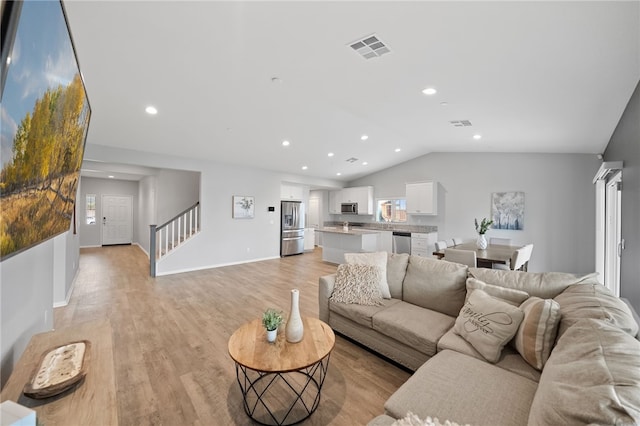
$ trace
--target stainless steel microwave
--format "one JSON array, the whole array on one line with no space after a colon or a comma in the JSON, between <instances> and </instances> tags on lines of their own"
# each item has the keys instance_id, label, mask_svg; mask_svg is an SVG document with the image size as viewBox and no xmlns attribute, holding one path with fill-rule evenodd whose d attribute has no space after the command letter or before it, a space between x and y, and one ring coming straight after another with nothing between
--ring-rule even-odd
<instances>
[{"instance_id":1,"label":"stainless steel microwave","mask_svg":"<svg viewBox=\"0 0 640 426\"><path fill-rule=\"evenodd\" d=\"M341 213L344 214L358 214L358 203L342 203L341 206Z\"/></svg>"}]
</instances>

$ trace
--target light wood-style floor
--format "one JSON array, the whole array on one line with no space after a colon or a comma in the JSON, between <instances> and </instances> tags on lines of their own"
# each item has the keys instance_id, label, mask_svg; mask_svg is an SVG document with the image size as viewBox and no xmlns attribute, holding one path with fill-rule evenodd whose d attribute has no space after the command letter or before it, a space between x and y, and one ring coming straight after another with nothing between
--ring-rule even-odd
<instances>
[{"instance_id":1,"label":"light wood-style floor","mask_svg":"<svg viewBox=\"0 0 640 426\"><path fill-rule=\"evenodd\" d=\"M318 317L317 293L319 276L335 272L336 266L321 261L321 249L302 255L155 278L148 277L148 258L137 245L81 249L80 266L71 300L67 306L55 309L54 325L58 329L94 320L109 319L113 329L113 346L119 425L248 425L252 423L244 413L233 362L228 355L227 345L229 337L242 324L259 316L266 307L276 307L288 314L291 288L300 288L300 308L303 315ZM411 374L337 335L319 408L303 425L362 425L383 412L383 403ZM71 425L73 414L69 413Z\"/></svg>"}]
</instances>

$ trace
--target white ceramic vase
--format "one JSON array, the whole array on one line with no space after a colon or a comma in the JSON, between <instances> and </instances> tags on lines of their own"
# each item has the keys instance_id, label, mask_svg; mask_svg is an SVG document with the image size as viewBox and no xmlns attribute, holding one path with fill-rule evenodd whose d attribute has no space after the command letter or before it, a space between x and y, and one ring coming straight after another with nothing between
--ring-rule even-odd
<instances>
[{"instance_id":1,"label":"white ceramic vase","mask_svg":"<svg viewBox=\"0 0 640 426\"><path fill-rule=\"evenodd\" d=\"M271 343L275 342L277 337L277 328L274 330L267 330L267 341Z\"/></svg>"},{"instance_id":2,"label":"white ceramic vase","mask_svg":"<svg viewBox=\"0 0 640 426\"><path fill-rule=\"evenodd\" d=\"M484 234L478 234L478 237L476 243L478 249L485 250L487 247L487 241Z\"/></svg>"},{"instance_id":3,"label":"white ceramic vase","mask_svg":"<svg viewBox=\"0 0 640 426\"><path fill-rule=\"evenodd\" d=\"M303 333L304 329L302 319L299 310L299 289L291 289L291 307L285 330L286 340L291 343L296 343L301 341L303 337Z\"/></svg>"}]
</instances>

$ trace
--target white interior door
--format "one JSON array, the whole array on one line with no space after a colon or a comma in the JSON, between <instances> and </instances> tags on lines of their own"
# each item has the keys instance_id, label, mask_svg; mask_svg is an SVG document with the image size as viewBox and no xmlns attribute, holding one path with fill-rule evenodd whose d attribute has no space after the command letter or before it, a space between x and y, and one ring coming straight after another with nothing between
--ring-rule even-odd
<instances>
[{"instance_id":1,"label":"white interior door","mask_svg":"<svg viewBox=\"0 0 640 426\"><path fill-rule=\"evenodd\" d=\"M128 244L132 244L132 196L102 195L102 245Z\"/></svg>"},{"instance_id":2,"label":"white interior door","mask_svg":"<svg viewBox=\"0 0 640 426\"><path fill-rule=\"evenodd\" d=\"M605 278L605 286L609 288L616 296L620 296L620 262L621 252L624 247L624 241L621 235L621 194L622 172L616 172L606 183L605 206L605 268L604 272Z\"/></svg>"}]
</instances>

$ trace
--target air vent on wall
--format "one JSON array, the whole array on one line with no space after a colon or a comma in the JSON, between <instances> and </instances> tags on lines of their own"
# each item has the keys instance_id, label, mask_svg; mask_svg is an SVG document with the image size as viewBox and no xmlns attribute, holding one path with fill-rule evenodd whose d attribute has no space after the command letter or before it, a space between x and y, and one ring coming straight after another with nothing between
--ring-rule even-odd
<instances>
[{"instance_id":1,"label":"air vent on wall","mask_svg":"<svg viewBox=\"0 0 640 426\"><path fill-rule=\"evenodd\" d=\"M358 159L354 157L353 157L346 159L346 162L353 163L357 161L358 161Z\"/></svg>"},{"instance_id":2,"label":"air vent on wall","mask_svg":"<svg viewBox=\"0 0 640 426\"><path fill-rule=\"evenodd\" d=\"M458 120L449 122L455 127L465 127L472 126L472 123L468 120Z\"/></svg>"},{"instance_id":3,"label":"air vent on wall","mask_svg":"<svg viewBox=\"0 0 640 426\"><path fill-rule=\"evenodd\" d=\"M375 35L371 35L349 44L352 49L354 50L366 59L378 57L390 52L389 48Z\"/></svg>"}]
</instances>

